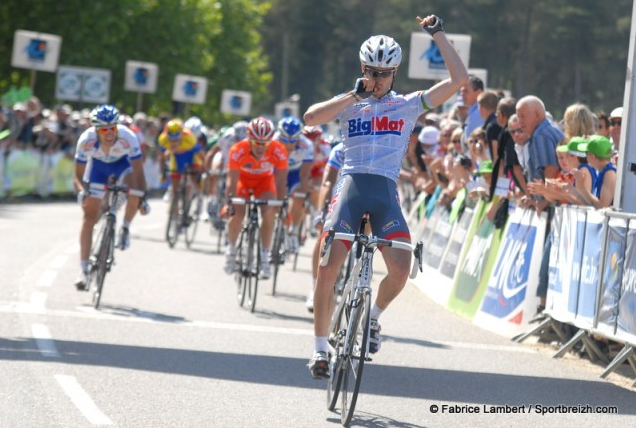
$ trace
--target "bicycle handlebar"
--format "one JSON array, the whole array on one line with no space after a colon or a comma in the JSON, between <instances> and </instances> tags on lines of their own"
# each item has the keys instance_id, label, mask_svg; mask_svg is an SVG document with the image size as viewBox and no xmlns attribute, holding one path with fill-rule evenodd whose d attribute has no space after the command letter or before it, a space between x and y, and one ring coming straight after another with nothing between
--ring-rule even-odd
<instances>
[{"instance_id":1,"label":"bicycle handlebar","mask_svg":"<svg viewBox=\"0 0 636 428\"><path fill-rule=\"evenodd\" d=\"M322 251L320 265L326 267L331 249L331 244L334 239L342 240L352 242L358 242L364 246L374 248L386 246L403 250L413 252L415 260L409 276L412 280L416 277L418 268L421 273L422 271L423 242L419 241L414 245L406 242L394 240L389 240L372 236L361 234L343 233L330 230L325 240L325 244Z\"/></svg>"},{"instance_id":2,"label":"bicycle handlebar","mask_svg":"<svg viewBox=\"0 0 636 428\"><path fill-rule=\"evenodd\" d=\"M106 184L94 183L89 183L89 189L100 190L105 190L122 192L134 196L143 197L145 196L145 192L141 190L135 189L130 189L126 186Z\"/></svg>"},{"instance_id":3,"label":"bicycle handlebar","mask_svg":"<svg viewBox=\"0 0 636 428\"><path fill-rule=\"evenodd\" d=\"M269 200L251 199L247 199L239 197L230 197L230 204L241 205L246 205L250 204L257 205L279 206L283 206L284 202L283 200Z\"/></svg>"}]
</instances>

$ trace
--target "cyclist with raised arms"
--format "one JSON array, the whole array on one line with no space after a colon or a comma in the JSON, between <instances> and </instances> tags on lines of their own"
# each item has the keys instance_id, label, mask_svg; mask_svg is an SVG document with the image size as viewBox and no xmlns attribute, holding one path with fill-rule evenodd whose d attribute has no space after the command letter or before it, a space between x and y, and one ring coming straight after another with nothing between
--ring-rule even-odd
<instances>
[{"instance_id":1,"label":"cyclist with raised arms","mask_svg":"<svg viewBox=\"0 0 636 428\"><path fill-rule=\"evenodd\" d=\"M459 56L443 32L443 21L433 14L423 18L417 17L417 21L424 31L431 35L447 66L450 77L437 83L430 89L399 95L391 89L403 54L399 45L393 38L383 35L372 36L361 45L359 53L362 76L356 80L353 90L311 106L304 115L305 124L315 126L338 119L342 129L345 157L341 179L333 191L334 196L323 228L323 239L330 229L346 233L356 233L362 217L368 211L373 234L381 238L410 242L410 234L399 203L397 181L411 132L419 116L450 98L467 82L468 73ZM326 265L319 267L314 298L314 352L308 364L312 376L317 379L329 378L329 357L328 330L333 309L333 287L350 245L347 241L335 241L331 244L331 253ZM402 250L385 247L382 252L388 273L381 281L370 315L371 321L369 352L376 353L380 346L380 327L378 320L381 314L404 287L410 270L411 254Z\"/></svg>"},{"instance_id":2,"label":"cyclist with raised arms","mask_svg":"<svg viewBox=\"0 0 636 428\"><path fill-rule=\"evenodd\" d=\"M287 151L288 157L288 165L287 186L288 194L292 197L289 210L292 218L291 224L288 233L290 246L289 251L294 254L299 251L299 243L296 231L301 222L304 218L305 213L304 208L304 198L293 197L294 193L308 193L310 189L310 174L314 158L314 148L312 142L302 134L302 122L298 119L290 116L280 120L278 124L278 129L273 138L277 141L283 143Z\"/></svg>"},{"instance_id":3,"label":"cyclist with raised arms","mask_svg":"<svg viewBox=\"0 0 636 428\"><path fill-rule=\"evenodd\" d=\"M146 187L140 143L134 133L124 125L118 124L120 114L117 108L111 105L101 105L94 108L90 114L91 127L85 130L79 137L75 156L74 186L79 193L78 198L84 212L80 235L80 273L75 285L78 290L85 290L88 284L89 260L93 229L100 216L102 201L105 194L104 190L88 189L90 184L108 184L109 177L115 176L117 183L124 184L130 189L145 191ZM118 247L123 250L129 247L129 227L140 205L140 198L129 193L125 210L123 224L119 232Z\"/></svg>"},{"instance_id":4,"label":"cyclist with raised arms","mask_svg":"<svg viewBox=\"0 0 636 428\"><path fill-rule=\"evenodd\" d=\"M216 202L217 183L220 175L226 168L229 150L236 142L246 139L246 129L249 122L241 120L236 122L231 126L222 131L216 140L208 150L205 157L205 164L207 171L211 172L208 179L209 187L209 200L207 210L211 219L215 220L218 208Z\"/></svg>"},{"instance_id":5,"label":"cyclist with raised arms","mask_svg":"<svg viewBox=\"0 0 636 428\"><path fill-rule=\"evenodd\" d=\"M192 185L190 189L196 191L200 191L200 172L202 172L204 157L202 149L197 140L197 138L189 129L185 128L181 120L177 119L173 119L166 123L163 131L158 138L158 145L161 153L160 164L162 178L166 176L166 167L169 170L171 182L171 197L176 199L181 179L190 180ZM199 171L199 174L186 177L182 177L189 169ZM173 216L177 213L171 213Z\"/></svg>"},{"instance_id":6,"label":"cyclist with raised arms","mask_svg":"<svg viewBox=\"0 0 636 428\"><path fill-rule=\"evenodd\" d=\"M228 155L228 184L226 190L226 199L232 196L248 199L251 191L256 199L265 200L277 199L282 200L286 195L286 181L288 170L288 161L286 149L281 143L272 139L276 128L271 121L263 117L257 117L249 122L247 129L247 138L232 146ZM227 233L228 244L224 269L227 274L232 274L235 267L236 245L245 213L245 205L232 205L234 212L230 212L228 204L222 208L222 213L230 218L228 222ZM260 229L261 237L261 279L270 279L269 251L273 233L276 208L271 206L263 205L261 209L262 224Z\"/></svg>"}]
</instances>

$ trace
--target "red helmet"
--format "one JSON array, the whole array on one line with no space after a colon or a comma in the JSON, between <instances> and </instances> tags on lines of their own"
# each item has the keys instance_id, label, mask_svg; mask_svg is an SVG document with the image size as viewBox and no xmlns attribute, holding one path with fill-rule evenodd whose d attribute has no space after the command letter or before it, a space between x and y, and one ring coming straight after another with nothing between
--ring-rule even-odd
<instances>
[{"instance_id":1,"label":"red helmet","mask_svg":"<svg viewBox=\"0 0 636 428\"><path fill-rule=\"evenodd\" d=\"M261 116L253 119L250 121L247 127L247 135L249 139L260 141L267 141L271 139L275 131L275 127L271 121Z\"/></svg>"},{"instance_id":2,"label":"red helmet","mask_svg":"<svg viewBox=\"0 0 636 428\"><path fill-rule=\"evenodd\" d=\"M303 134L308 138L313 141L322 136L323 132L322 128L319 126L305 126L303 129Z\"/></svg>"}]
</instances>

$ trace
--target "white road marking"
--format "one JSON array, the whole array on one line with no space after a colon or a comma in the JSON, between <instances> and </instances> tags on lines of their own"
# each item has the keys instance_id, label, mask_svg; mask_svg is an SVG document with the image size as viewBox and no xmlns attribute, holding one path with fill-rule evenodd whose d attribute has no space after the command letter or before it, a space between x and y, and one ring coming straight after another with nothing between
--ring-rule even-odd
<instances>
[{"instance_id":1,"label":"white road marking","mask_svg":"<svg viewBox=\"0 0 636 428\"><path fill-rule=\"evenodd\" d=\"M49 268L54 269L60 269L65 265L69 258L69 254L59 254L61 255L57 255L51 262L50 261Z\"/></svg>"},{"instance_id":2,"label":"white road marking","mask_svg":"<svg viewBox=\"0 0 636 428\"><path fill-rule=\"evenodd\" d=\"M73 376L63 375L58 374L54 376L66 394L89 422L94 425L113 425L112 421L99 409L90 397Z\"/></svg>"},{"instance_id":3,"label":"white road marking","mask_svg":"<svg viewBox=\"0 0 636 428\"><path fill-rule=\"evenodd\" d=\"M49 330L45 325L41 324L32 324L31 328L33 337L40 352L44 357L55 358L60 358L60 355L53 340Z\"/></svg>"},{"instance_id":4,"label":"white road marking","mask_svg":"<svg viewBox=\"0 0 636 428\"><path fill-rule=\"evenodd\" d=\"M163 228L165 225L165 223L153 223L149 224L141 226L135 226L135 229L140 230L151 230Z\"/></svg>"},{"instance_id":5,"label":"white road marking","mask_svg":"<svg viewBox=\"0 0 636 428\"><path fill-rule=\"evenodd\" d=\"M274 327L261 325L226 323L209 321L185 320L167 323L159 318L152 317L150 312L146 317L122 316L103 312L87 306L78 306L76 311L56 310L42 310L47 316L70 317L125 322L148 323L157 323L178 326L216 330L246 331L253 332L307 336L313 336L313 329ZM521 353L538 353L534 349L519 345L502 345L448 341L435 341L434 343L452 348ZM19 302L0 301L0 313L33 313L33 307Z\"/></svg>"},{"instance_id":6,"label":"white road marking","mask_svg":"<svg viewBox=\"0 0 636 428\"><path fill-rule=\"evenodd\" d=\"M57 270L49 269L45 269L42 274L38 280L36 284L36 286L41 287L50 287L54 281L57 275Z\"/></svg>"},{"instance_id":7,"label":"white road marking","mask_svg":"<svg viewBox=\"0 0 636 428\"><path fill-rule=\"evenodd\" d=\"M32 311L39 312L45 312L45 304L47 297L47 293L41 292L32 292L30 301L29 305Z\"/></svg>"}]
</instances>

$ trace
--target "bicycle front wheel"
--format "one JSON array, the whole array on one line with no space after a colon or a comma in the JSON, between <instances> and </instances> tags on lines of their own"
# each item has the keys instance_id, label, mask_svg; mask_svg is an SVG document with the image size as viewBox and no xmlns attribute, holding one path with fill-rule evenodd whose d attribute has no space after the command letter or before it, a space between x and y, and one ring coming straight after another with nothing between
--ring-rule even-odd
<instances>
[{"instance_id":1,"label":"bicycle front wheel","mask_svg":"<svg viewBox=\"0 0 636 428\"><path fill-rule=\"evenodd\" d=\"M202 195L198 194L193 194L190 199L188 203L188 211L185 216L185 223L184 227L186 228L185 233L186 246L189 248L194 240L197 230L198 222L203 204Z\"/></svg>"},{"instance_id":2,"label":"bicycle front wheel","mask_svg":"<svg viewBox=\"0 0 636 428\"><path fill-rule=\"evenodd\" d=\"M104 232L101 237L101 240L99 244L95 262L95 282L93 288L93 294L92 299L94 308L97 309L100 303L106 274L108 270L114 247L115 233L114 223L115 219L107 216L104 227Z\"/></svg>"},{"instance_id":3,"label":"bicycle front wheel","mask_svg":"<svg viewBox=\"0 0 636 428\"><path fill-rule=\"evenodd\" d=\"M177 241L179 232L179 219L178 212L179 197L172 197L171 200L166 231L166 240L168 243L170 248L174 247Z\"/></svg>"},{"instance_id":4,"label":"bicycle front wheel","mask_svg":"<svg viewBox=\"0 0 636 428\"><path fill-rule=\"evenodd\" d=\"M294 254L293 269L293 271L296 271L300 249L304 244L303 233L304 235L304 225L305 221L303 217L303 221L301 221L298 227L297 232L297 238L298 246L297 250Z\"/></svg>"},{"instance_id":5,"label":"bicycle front wheel","mask_svg":"<svg viewBox=\"0 0 636 428\"><path fill-rule=\"evenodd\" d=\"M240 235L237 248L236 256L234 277L237 288L237 299L239 306L243 306L245 301L246 291L246 284L247 248L248 248L247 237L247 231L243 230Z\"/></svg>"},{"instance_id":6,"label":"bicycle front wheel","mask_svg":"<svg viewBox=\"0 0 636 428\"><path fill-rule=\"evenodd\" d=\"M249 230L249 236L248 241L249 245L248 250L248 262L247 275L245 279L246 283L247 302L250 312L254 312L260 272L260 244L259 227L252 225Z\"/></svg>"},{"instance_id":7,"label":"bicycle front wheel","mask_svg":"<svg viewBox=\"0 0 636 428\"><path fill-rule=\"evenodd\" d=\"M351 307L350 302L350 294L347 294L335 307L330 327L328 339L331 346L334 349L335 355L331 356L330 365L330 376L328 380L327 395L327 408L332 411L335 408L339 395L343 377L345 357L345 343L346 331Z\"/></svg>"},{"instance_id":8,"label":"bicycle front wheel","mask_svg":"<svg viewBox=\"0 0 636 428\"><path fill-rule=\"evenodd\" d=\"M367 354L370 320L370 293L364 292L358 297L362 300L353 308L349 321L349 325L345 341L345 359L343 362L343 368L341 392L341 422L343 426L348 426L353 416L358 396L362 378L363 369Z\"/></svg>"},{"instance_id":9,"label":"bicycle front wheel","mask_svg":"<svg viewBox=\"0 0 636 428\"><path fill-rule=\"evenodd\" d=\"M273 270L272 273L272 295L274 296L276 292L277 279L280 267L282 266L285 257L284 240L284 223L278 215L276 218L273 241L271 252L271 262Z\"/></svg>"}]
</instances>

